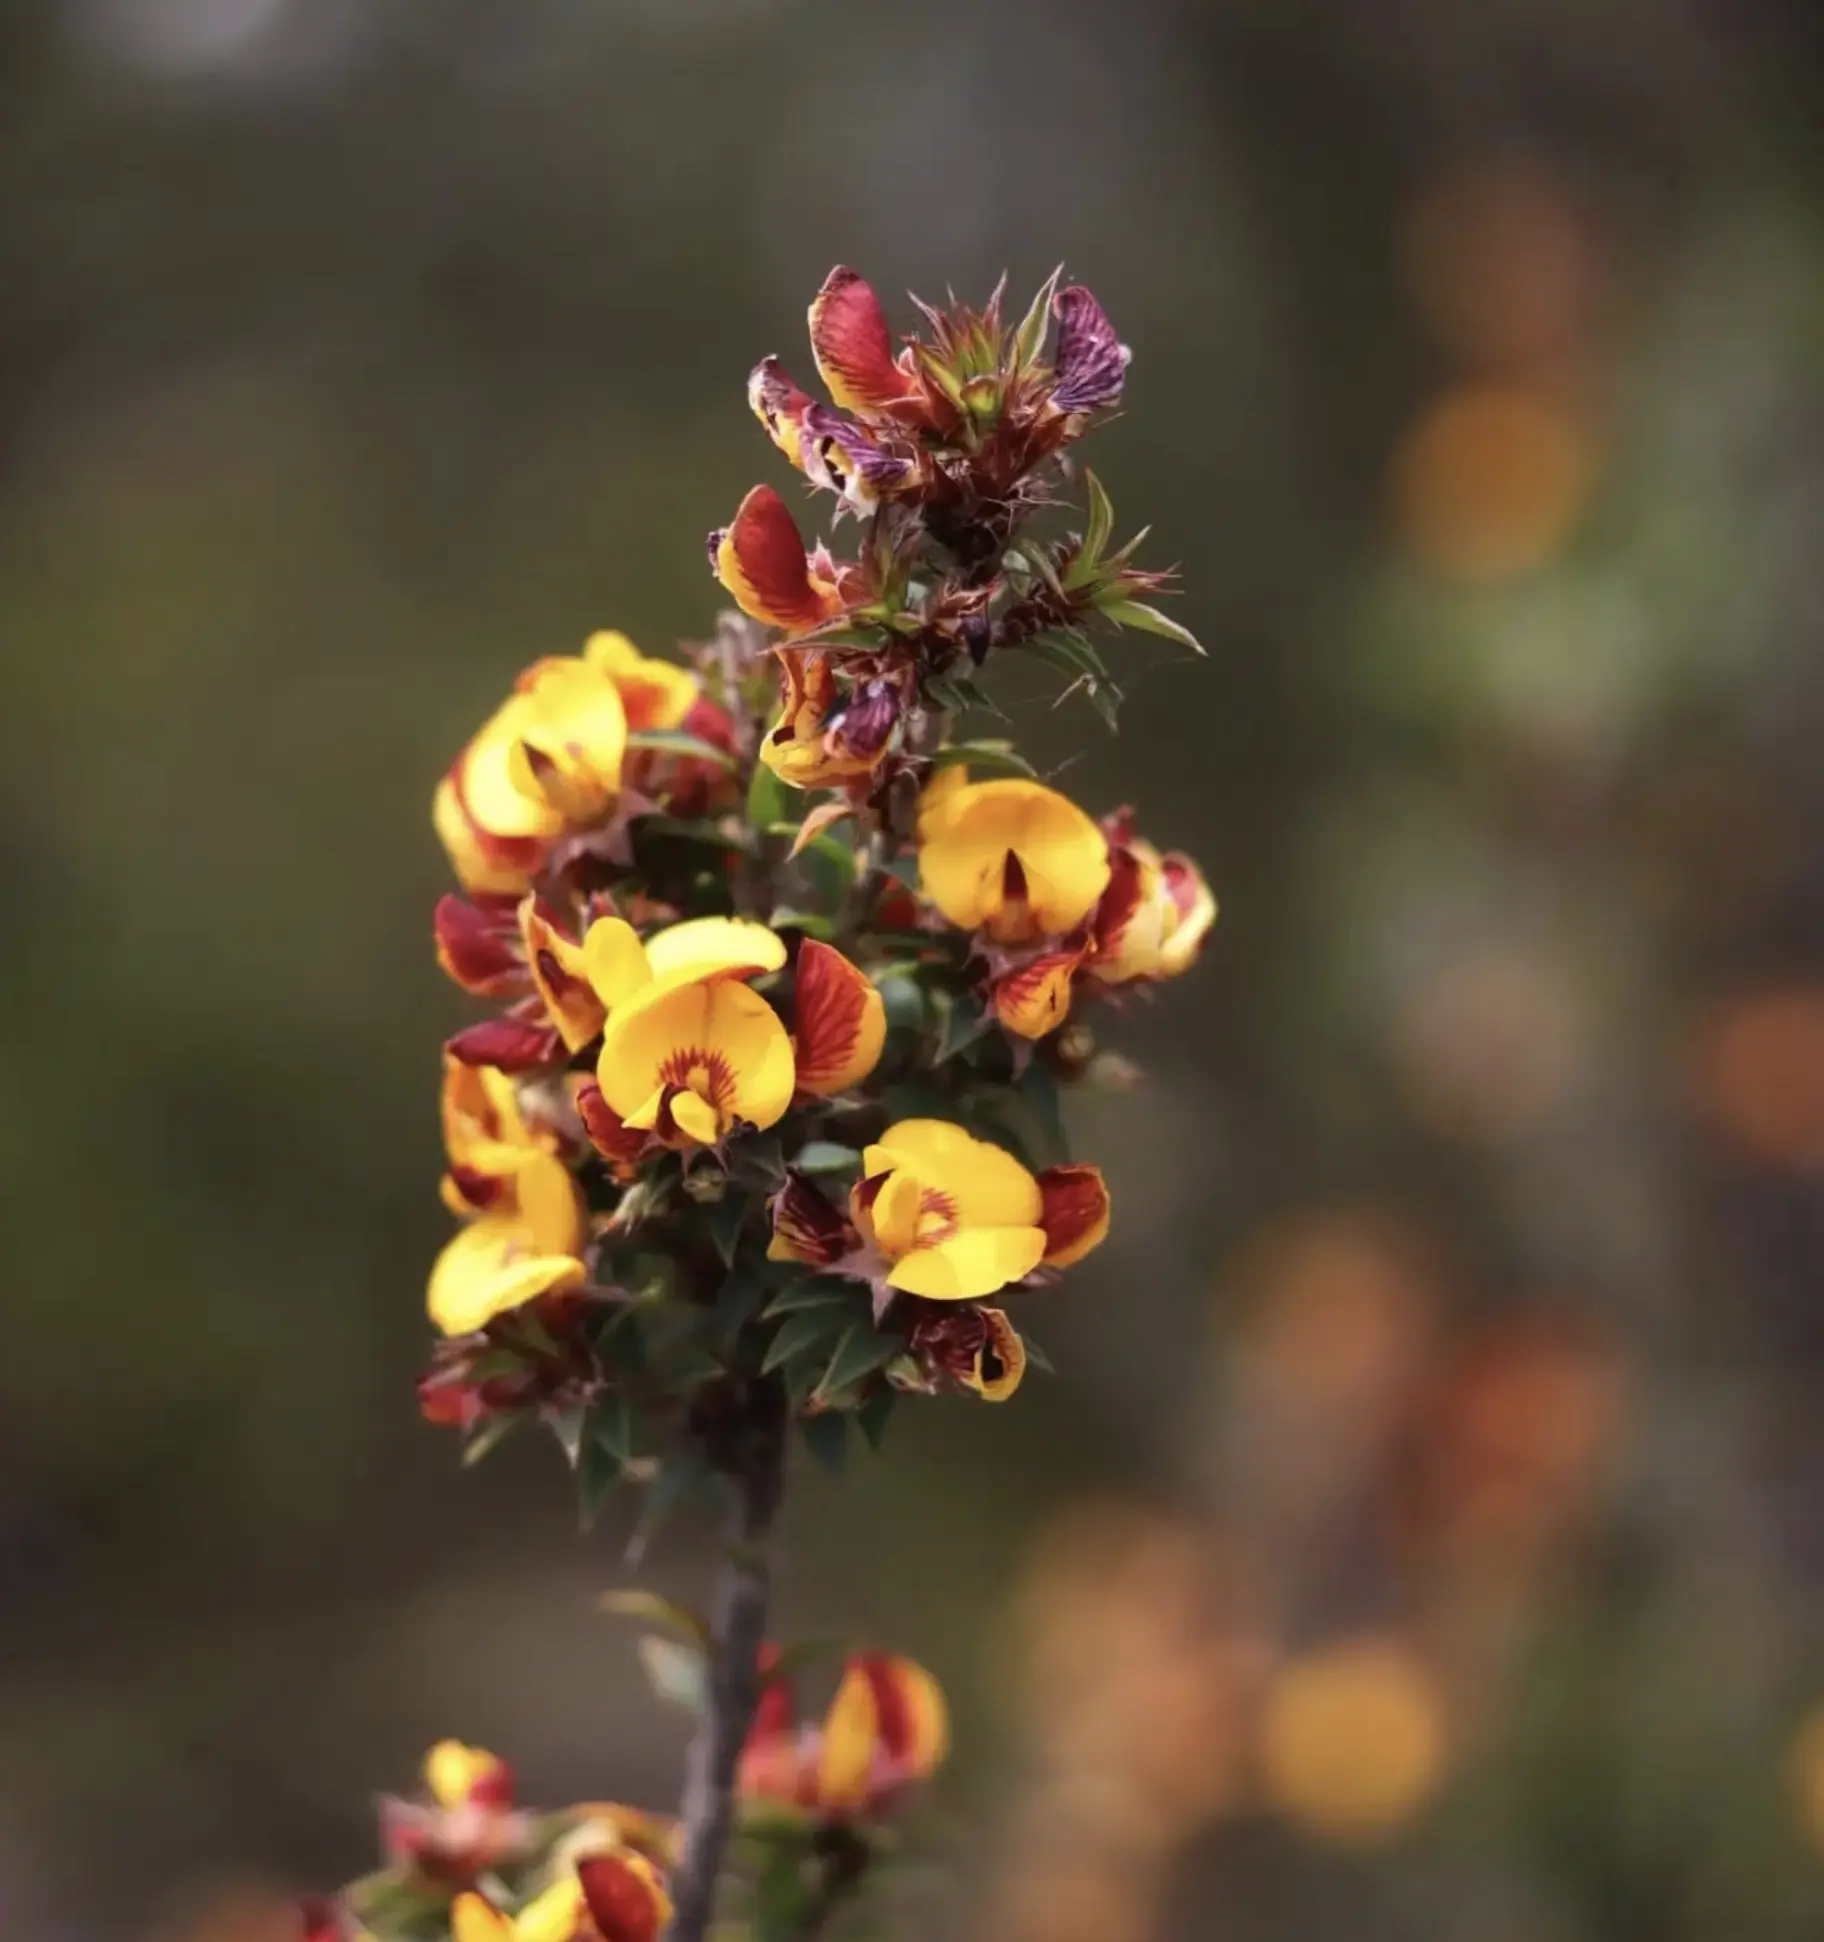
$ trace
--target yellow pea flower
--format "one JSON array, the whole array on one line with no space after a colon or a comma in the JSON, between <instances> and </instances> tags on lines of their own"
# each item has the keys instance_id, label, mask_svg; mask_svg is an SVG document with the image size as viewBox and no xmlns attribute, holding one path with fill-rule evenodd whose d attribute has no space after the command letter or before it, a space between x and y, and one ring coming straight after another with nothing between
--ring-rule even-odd
<instances>
[{"instance_id":1,"label":"yellow pea flower","mask_svg":"<svg viewBox=\"0 0 1824 1942\"><path fill-rule=\"evenodd\" d=\"M511 1917L474 1892L457 1896L450 1910L452 1942L656 1942L672 1919L673 1906L662 1875L647 1857L630 1850L585 1855L566 1873Z\"/></svg>"},{"instance_id":2,"label":"yellow pea flower","mask_svg":"<svg viewBox=\"0 0 1824 1942\"><path fill-rule=\"evenodd\" d=\"M789 1107L796 1086L792 1044L780 1019L767 1000L733 977L688 980L658 977L611 1010L598 1063L597 1081L603 1100L624 1127L649 1131L669 1146L715 1145L742 1120L761 1129L775 1124Z\"/></svg>"},{"instance_id":3,"label":"yellow pea flower","mask_svg":"<svg viewBox=\"0 0 1824 1942\"><path fill-rule=\"evenodd\" d=\"M1042 1193L1035 1177L1009 1153L945 1121L917 1119L898 1122L864 1151L863 1176L852 1191L850 1206L855 1224L888 1264L886 1286L929 1299L955 1300L985 1297L1033 1272L1046 1254Z\"/></svg>"},{"instance_id":4,"label":"yellow pea flower","mask_svg":"<svg viewBox=\"0 0 1824 1942\"><path fill-rule=\"evenodd\" d=\"M441 1195L453 1211L473 1217L444 1248L433 1267L426 1300L431 1318L446 1335L464 1335L537 1296L576 1286L586 1277L580 1251L585 1233L585 1210L580 1188L549 1133L529 1127L519 1106L516 1083L504 1072L446 1059L442 1112L449 1163Z\"/></svg>"},{"instance_id":5,"label":"yellow pea flower","mask_svg":"<svg viewBox=\"0 0 1824 1942\"><path fill-rule=\"evenodd\" d=\"M1110 879L1108 841L1093 820L1065 796L1036 782L1014 777L975 783L948 780L948 771L926 795L919 820L919 865L922 890L948 921L963 929L984 931L996 944L1017 945L1072 931L1093 911Z\"/></svg>"}]
</instances>

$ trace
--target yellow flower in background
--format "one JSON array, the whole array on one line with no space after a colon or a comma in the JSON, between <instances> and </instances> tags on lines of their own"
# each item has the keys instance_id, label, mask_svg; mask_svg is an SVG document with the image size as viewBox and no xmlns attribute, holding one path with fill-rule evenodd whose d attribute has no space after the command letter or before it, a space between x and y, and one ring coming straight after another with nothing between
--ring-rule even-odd
<instances>
[{"instance_id":1,"label":"yellow flower in background","mask_svg":"<svg viewBox=\"0 0 1824 1942\"><path fill-rule=\"evenodd\" d=\"M1276 1676L1266 1695L1261 1726L1261 1756L1265 1786L1272 1803L1313 1836L1340 1843L1367 1844L1393 1837L1423 1809L1439 1785L1446 1756L1446 1727L1436 1682L1410 1648L1392 1637L1342 1641L1289 1662Z\"/></svg>"},{"instance_id":2,"label":"yellow flower in background","mask_svg":"<svg viewBox=\"0 0 1824 1942\"><path fill-rule=\"evenodd\" d=\"M1094 950L1087 963L1090 975L1111 986L1141 980L1161 980L1177 976L1192 967L1217 914L1215 899L1195 862L1181 852L1164 855L1144 839L1129 839L1116 853L1126 852L1122 872L1131 874L1117 909L1098 919ZM1112 884L1104 906L1114 902L1116 886Z\"/></svg>"},{"instance_id":3,"label":"yellow flower in background","mask_svg":"<svg viewBox=\"0 0 1824 1942\"><path fill-rule=\"evenodd\" d=\"M774 1672L768 1675L738 1770L737 1788L746 1798L795 1807L828 1819L853 1820L876 1816L893 1806L905 1789L935 1773L949 1754L949 1710L940 1684L926 1669L904 1656L872 1652L849 1655L834 1699L818 1726L800 1726L790 1681ZM776 1648L769 1648L763 1666L777 1659Z\"/></svg>"},{"instance_id":4,"label":"yellow flower in background","mask_svg":"<svg viewBox=\"0 0 1824 1942\"><path fill-rule=\"evenodd\" d=\"M1068 798L1042 784L1016 777L971 784L959 771L946 771L924 795L918 829L921 889L949 922L965 930L983 930L996 944L1017 945L1072 931L1094 910L1110 879L1109 843L1096 823Z\"/></svg>"},{"instance_id":5,"label":"yellow flower in background","mask_svg":"<svg viewBox=\"0 0 1824 1942\"><path fill-rule=\"evenodd\" d=\"M477 1802L495 1805L511 1804L515 1782L509 1765L489 1751L450 1738L433 1745L424 1762L424 1782L434 1801L446 1810Z\"/></svg>"},{"instance_id":6,"label":"yellow flower in background","mask_svg":"<svg viewBox=\"0 0 1824 1942\"><path fill-rule=\"evenodd\" d=\"M672 1903L661 1873L645 1855L630 1850L585 1855L514 1915L507 1915L478 1893L459 1894L450 1908L451 1942L657 1942L672 1919Z\"/></svg>"},{"instance_id":7,"label":"yellow flower in background","mask_svg":"<svg viewBox=\"0 0 1824 1942\"><path fill-rule=\"evenodd\" d=\"M702 691L697 675L671 661L643 656L625 634L615 630L602 630L588 637L582 657L587 666L608 678L618 691L628 726L631 730L669 730L682 725Z\"/></svg>"}]
</instances>

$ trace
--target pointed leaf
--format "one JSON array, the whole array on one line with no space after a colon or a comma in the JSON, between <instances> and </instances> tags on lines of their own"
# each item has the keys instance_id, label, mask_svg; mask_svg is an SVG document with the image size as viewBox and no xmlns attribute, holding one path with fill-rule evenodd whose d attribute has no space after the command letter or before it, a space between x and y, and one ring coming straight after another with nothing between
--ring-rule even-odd
<instances>
[{"instance_id":1,"label":"pointed leaf","mask_svg":"<svg viewBox=\"0 0 1824 1942\"><path fill-rule=\"evenodd\" d=\"M706 1209L704 1224L725 1267L732 1268L741 1230L750 1209L750 1203L742 1194L730 1192Z\"/></svg>"},{"instance_id":2,"label":"pointed leaf","mask_svg":"<svg viewBox=\"0 0 1824 1942\"><path fill-rule=\"evenodd\" d=\"M589 1436L583 1442L576 1469L580 1523L585 1532L593 1527L603 1506L622 1475L623 1463L598 1436Z\"/></svg>"},{"instance_id":3,"label":"pointed leaf","mask_svg":"<svg viewBox=\"0 0 1824 1942\"><path fill-rule=\"evenodd\" d=\"M712 1331L715 1339L727 1347L732 1347L742 1328L759 1311L766 1292L765 1285L758 1274L747 1268L738 1267L732 1270L715 1297L711 1313Z\"/></svg>"},{"instance_id":4,"label":"pointed leaf","mask_svg":"<svg viewBox=\"0 0 1824 1942\"><path fill-rule=\"evenodd\" d=\"M1188 629L1151 606L1131 600L1117 600L1099 607L1100 612L1120 625L1161 636L1190 649L1198 655L1207 657L1207 651Z\"/></svg>"},{"instance_id":5,"label":"pointed leaf","mask_svg":"<svg viewBox=\"0 0 1824 1942\"><path fill-rule=\"evenodd\" d=\"M564 1453L567 1462L573 1471L577 1468L585 1434L586 1411L580 1407L572 1407L551 1412L545 1417L545 1421Z\"/></svg>"},{"instance_id":6,"label":"pointed leaf","mask_svg":"<svg viewBox=\"0 0 1824 1942\"><path fill-rule=\"evenodd\" d=\"M638 1655L656 1696L700 1718L706 1707L708 1693L707 1660L703 1650L667 1637L648 1635L638 1642Z\"/></svg>"},{"instance_id":7,"label":"pointed leaf","mask_svg":"<svg viewBox=\"0 0 1824 1942\"><path fill-rule=\"evenodd\" d=\"M685 1645L703 1649L709 1643L710 1629L706 1619L690 1608L655 1592L640 1588L626 1588L604 1593L597 1601L598 1609L615 1616L631 1619L660 1628Z\"/></svg>"},{"instance_id":8,"label":"pointed leaf","mask_svg":"<svg viewBox=\"0 0 1824 1942\"><path fill-rule=\"evenodd\" d=\"M800 1171L811 1174L838 1173L860 1168L862 1156L858 1148L830 1141L814 1140L805 1144L794 1157L792 1164Z\"/></svg>"},{"instance_id":9,"label":"pointed leaf","mask_svg":"<svg viewBox=\"0 0 1824 1942\"><path fill-rule=\"evenodd\" d=\"M933 773L961 764L986 776L1009 775L1031 778L1037 774L1033 767L1006 739L991 738L951 744L934 752L930 759Z\"/></svg>"},{"instance_id":10,"label":"pointed leaf","mask_svg":"<svg viewBox=\"0 0 1824 1942\"><path fill-rule=\"evenodd\" d=\"M879 1332L865 1322L856 1322L841 1339L819 1386L818 1394L827 1398L849 1389L893 1359L905 1346L904 1338Z\"/></svg>"},{"instance_id":11,"label":"pointed leaf","mask_svg":"<svg viewBox=\"0 0 1824 1942\"><path fill-rule=\"evenodd\" d=\"M472 1433L462 1449L461 1464L466 1468L478 1464L529 1419L522 1411L493 1417L485 1421Z\"/></svg>"},{"instance_id":12,"label":"pointed leaf","mask_svg":"<svg viewBox=\"0 0 1824 1942\"><path fill-rule=\"evenodd\" d=\"M1012 366L1017 371L1028 371L1035 365L1042 353L1051 313L1052 302L1064 267L1061 263L1051 274L1039 291L1014 334L1012 341Z\"/></svg>"},{"instance_id":13,"label":"pointed leaf","mask_svg":"<svg viewBox=\"0 0 1824 1942\"><path fill-rule=\"evenodd\" d=\"M870 1391L853 1412L856 1423L872 1449L876 1451L880 1449L888 1423L897 1401L898 1393L888 1382L882 1382Z\"/></svg>"},{"instance_id":14,"label":"pointed leaf","mask_svg":"<svg viewBox=\"0 0 1824 1942\"><path fill-rule=\"evenodd\" d=\"M790 1285L775 1296L763 1313L766 1319L821 1309L855 1310L861 1285L823 1277L812 1277Z\"/></svg>"},{"instance_id":15,"label":"pointed leaf","mask_svg":"<svg viewBox=\"0 0 1824 1942\"><path fill-rule=\"evenodd\" d=\"M833 824L852 817L853 805L844 797L818 804L807 813L792 843L789 856L795 858Z\"/></svg>"},{"instance_id":16,"label":"pointed leaf","mask_svg":"<svg viewBox=\"0 0 1824 1942\"><path fill-rule=\"evenodd\" d=\"M782 823L788 823L795 827L799 819L794 812L795 802L802 799L802 791L789 787L765 763L756 763L746 802L746 820L752 829L767 831Z\"/></svg>"},{"instance_id":17,"label":"pointed leaf","mask_svg":"<svg viewBox=\"0 0 1824 1942\"><path fill-rule=\"evenodd\" d=\"M590 1419L590 1440L612 1455L619 1466L627 1463L634 1454L635 1432L635 1417L629 1398L623 1393L609 1393L597 1406Z\"/></svg>"},{"instance_id":18,"label":"pointed leaf","mask_svg":"<svg viewBox=\"0 0 1824 1942\"><path fill-rule=\"evenodd\" d=\"M793 1313L783 1321L762 1362L762 1373L768 1373L789 1363L819 1358L840 1337L847 1311L834 1305Z\"/></svg>"},{"instance_id":19,"label":"pointed leaf","mask_svg":"<svg viewBox=\"0 0 1824 1942\"><path fill-rule=\"evenodd\" d=\"M626 739L628 748L670 753L709 763L732 773L736 767L735 758L727 751L682 730L630 730Z\"/></svg>"},{"instance_id":20,"label":"pointed leaf","mask_svg":"<svg viewBox=\"0 0 1824 1942\"><path fill-rule=\"evenodd\" d=\"M1073 569L1073 579L1077 568L1087 565L1092 568L1099 561L1112 533L1114 514L1109 496L1094 472L1085 467L1084 479L1088 501L1089 520L1081 551Z\"/></svg>"},{"instance_id":21,"label":"pointed leaf","mask_svg":"<svg viewBox=\"0 0 1824 1942\"><path fill-rule=\"evenodd\" d=\"M833 1475L840 1476L844 1471L847 1446L847 1419L840 1411L825 1411L799 1419L799 1428L804 1443L818 1463Z\"/></svg>"}]
</instances>

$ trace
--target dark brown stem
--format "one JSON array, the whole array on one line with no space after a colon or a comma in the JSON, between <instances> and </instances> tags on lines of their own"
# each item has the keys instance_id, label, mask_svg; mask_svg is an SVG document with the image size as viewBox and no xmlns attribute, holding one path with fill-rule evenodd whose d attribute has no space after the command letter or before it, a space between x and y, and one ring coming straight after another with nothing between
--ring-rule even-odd
<instances>
[{"instance_id":1,"label":"dark brown stem","mask_svg":"<svg viewBox=\"0 0 1824 1942\"><path fill-rule=\"evenodd\" d=\"M770 1588L770 1540L782 1492L786 1422L785 1395L775 1379L760 1379L750 1393L747 1424L728 1471L732 1491L727 1550L717 1578L712 1611L707 1707L689 1749L681 1813L683 1850L672 1884L675 1912L665 1942L704 1942L712 1921L717 1888L734 1823L736 1772L759 1698L759 1660L766 1629Z\"/></svg>"}]
</instances>

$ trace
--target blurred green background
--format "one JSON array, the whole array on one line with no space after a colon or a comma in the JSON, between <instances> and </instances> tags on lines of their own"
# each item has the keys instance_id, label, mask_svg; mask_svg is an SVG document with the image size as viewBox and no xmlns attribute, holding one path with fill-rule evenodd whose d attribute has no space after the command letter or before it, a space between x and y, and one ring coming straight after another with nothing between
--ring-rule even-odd
<instances>
[{"instance_id":1,"label":"blurred green background","mask_svg":"<svg viewBox=\"0 0 1824 1942\"><path fill-rule=\"evenodd\" d=\"M372 1790L409 1787L421 1748L454 1732L516 1758L533 1798L673 1796L681 1741L591 1595L620 1578L617 1529L580 1541L554 1448L516 1443L472 1477L412 1406L436 1205L438 1040L463 1014L430 961L433 780L524 662L616 624L650 651L713 620L700 535L780 465L742 402L748 366L776 350L804 375L803 305L836 260L896 293L1031 288L1062 257L1135 348L1125 413L1090 451L1127 525L1151 519L1212 659L1198 667L1139 651L1119 740L1083 710L1022 706L1017 730L1096 809L1135 799L1149 835L1199 855L1224 905L1205 965L1112 1035L1153 1077L1077 1105L1078 1148L1112 1175L1116 1227L1041 1330L1061 1372L1009 1408L905 1411L883 1462L794 1496L784 1626L857 1632L927 1658L954 1692L960 1741L904 1932L1025 1942L1453 1936L1456 1942L1797 1942L1824 1927L1824 1661L1824 622L1824 13L1782 0L1120 0L7 0L0 31L0 864L6 892L0 1126L7 1260L0 1407L0 1927L45 1942L185 1934L233 1881L333 1883L368 1864ZM668 1590L701 1586L703 1533L679 1526L651 1562Z\"/></svg>"}]
</instances>

